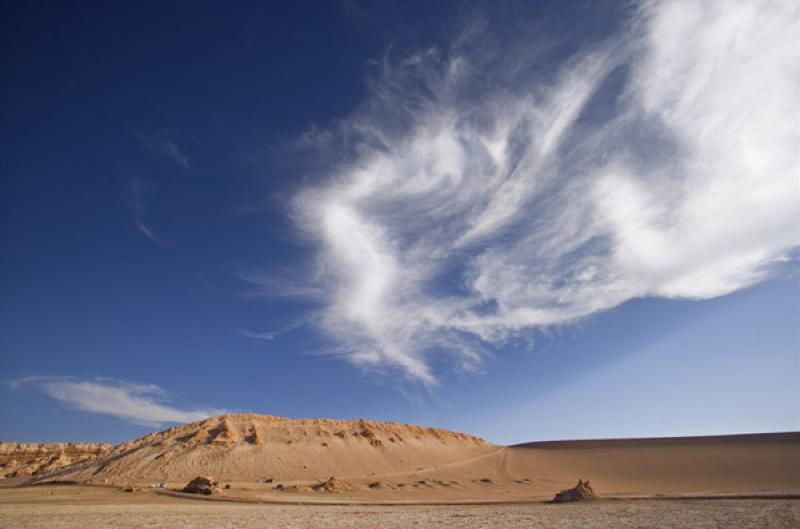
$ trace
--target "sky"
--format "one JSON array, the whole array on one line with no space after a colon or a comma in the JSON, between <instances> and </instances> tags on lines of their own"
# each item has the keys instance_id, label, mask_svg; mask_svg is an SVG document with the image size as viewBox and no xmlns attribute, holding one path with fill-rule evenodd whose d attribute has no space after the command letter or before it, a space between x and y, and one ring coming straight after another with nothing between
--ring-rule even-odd
<instances>
[{"instance_id":1,"label":"sky","mask_svg":"<svg viewBox=\"0 0 800 529\"><path fill-rule=\"evenodd\" d=\"M78 441L120 442L171 425L224 413L390 420L450 428L508 444L538 440L697 435L800 430L800 8L784 1L530 2L332 0L324 2L2 2L0 95L0 439L21 442Z\"/></svg>"}]
</instances>

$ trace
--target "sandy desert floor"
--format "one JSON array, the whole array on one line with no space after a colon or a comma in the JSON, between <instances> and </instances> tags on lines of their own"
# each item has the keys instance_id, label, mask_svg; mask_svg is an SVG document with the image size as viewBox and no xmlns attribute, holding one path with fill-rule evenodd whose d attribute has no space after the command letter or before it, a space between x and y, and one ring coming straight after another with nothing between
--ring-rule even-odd
<instances>
[{"instance_id":1,"label":"sandy desert floor","mask_svg":"<svg viewBox=\"0 0 800 529\"><path fill-rule=\"evenodd\" d=\"M296 421L267 417L245 415L218 417L160 432L116 447L106 456L27 480L24 476L0 480L0 528L300 528L538 528L800 528L800 433L724 436L720 437L547 442L501 447L465 435L405 425L359 421ZM557 491L575 485L578 478L591 479L600 500L569 505L546 503ZM187 480L198 474L209 474L219 481L221 489L211 496L180 493ZM147 485L165 481L164 490Z\"/></svg>"},{"instance_id":2,"label":"sandy desert floor","mask_svg":"<svg viewBox=\"0 0 800 529\"><path fill-rule=\"evenodd\" d=\"M62 486L14 487L4 482L0 490L0 528L82 529L105 528L168 528L173 529L203 527L249 529L266 529L406 528L421 527L444 528L496 528L500 529L571 528L591 529L610 528L754 528L800 528L800 499L737 498L733 499L608 499L593 502L556 505L540 501L518 504L470 505L278 505L199 500L166 496L147 490L130 493L111 487Z\"/></svg>"},{"instance_id":3,"label":"sandy desert floor","mask_svg":"<svg viewBox=\"0 0 800 529\"><path fill-rule=\"evenodd\" d=\"M715 528L800 528L800 501L782 499L648 500L602 500L588 503L555 505L542 502L512 505L417 506L263 505L185 500L161 497L148 493L131 495L122 492L89 490L69 487L53 488L20 495L6 489L0 492L0 527L9 529L38 528L44 529L99 528L187 528L204 527L245 529L250 528L312 529L359 528L496 528L500 529L571 528Z\"/></svg>"}]
</instances>

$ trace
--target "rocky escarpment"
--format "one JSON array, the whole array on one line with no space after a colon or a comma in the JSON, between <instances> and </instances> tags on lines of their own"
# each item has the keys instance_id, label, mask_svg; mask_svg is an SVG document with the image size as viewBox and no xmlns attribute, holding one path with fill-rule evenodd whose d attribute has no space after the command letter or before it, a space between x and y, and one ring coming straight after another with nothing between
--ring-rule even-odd
<instances>
[{"instance_id":1,"label":"rocky escarpment","mask_svg":"<svg viewBox=\"0 0 800 529\"><path fill-rule=\"evenodd\" d=\"M6 478L19 477L40 476L79 462L88 461L108 453L112 450L112 445L93 443L26 443L0 442L0 476Z\"/></svg>"}]
</instances>

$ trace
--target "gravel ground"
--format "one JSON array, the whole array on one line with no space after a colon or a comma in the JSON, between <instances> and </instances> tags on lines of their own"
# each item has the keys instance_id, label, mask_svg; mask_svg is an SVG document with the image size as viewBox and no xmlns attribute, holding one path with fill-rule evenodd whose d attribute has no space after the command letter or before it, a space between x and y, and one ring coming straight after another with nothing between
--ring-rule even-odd
<instances>
[{"instance_id":1,"label":"gravel ground","mask_svg":"<svg viewBox=\"0 0 800 529\"><path fill-rule=\"evenodd\" d=\"M375 506L287 506L228 504L214 502L111 505L52 505L12 503L0 505L0 527L13 529L167 528L174 529L195 527L281 529L388 528L486 528L499 529L616 528L690 528L694 529L751 528L800 528L800 500L740 500L669 500L605 501L583 504L556 505L542 504L495 506L411 506L397 507Z\"/></svg>"}]
</instances>

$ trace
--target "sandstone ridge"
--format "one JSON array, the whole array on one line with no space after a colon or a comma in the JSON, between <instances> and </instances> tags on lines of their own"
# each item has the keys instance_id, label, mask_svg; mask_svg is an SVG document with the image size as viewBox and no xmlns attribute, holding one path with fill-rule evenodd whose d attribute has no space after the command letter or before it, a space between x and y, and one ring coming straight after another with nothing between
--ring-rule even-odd
<instances>
[{"instance_id":1,"label":"sandstone ridge","mask_svg":"<svg viewBox=\"0 0 800 529\"><path fill-rule=\"evenodd\" d=\"M26 443L0 442L0 476L6 478L36 476L43 475L76 463L93 459L111 451L113 445L94 443Z\"/></svg>"},{"instance_id":2,"label":"sandstone ridge","mask_svg":"<svg viewBox=\"0 0 800 529\"><path fill-rule=\"evenodd\" d=\"M445 430L391 422L377 422L364 420L296 419L254 414L229 414L175 427L117 445L100 457L69 468L34 476L31 483L55 480L108 483L137 483L187 480L199 475L212 475L223 481L258 480L268 477L285 480L324 479L330 476L357 476L385 472L406 472L429 466L454 462L495 451L497 447L474 436Z\"/></svg>"}]
</instances>

